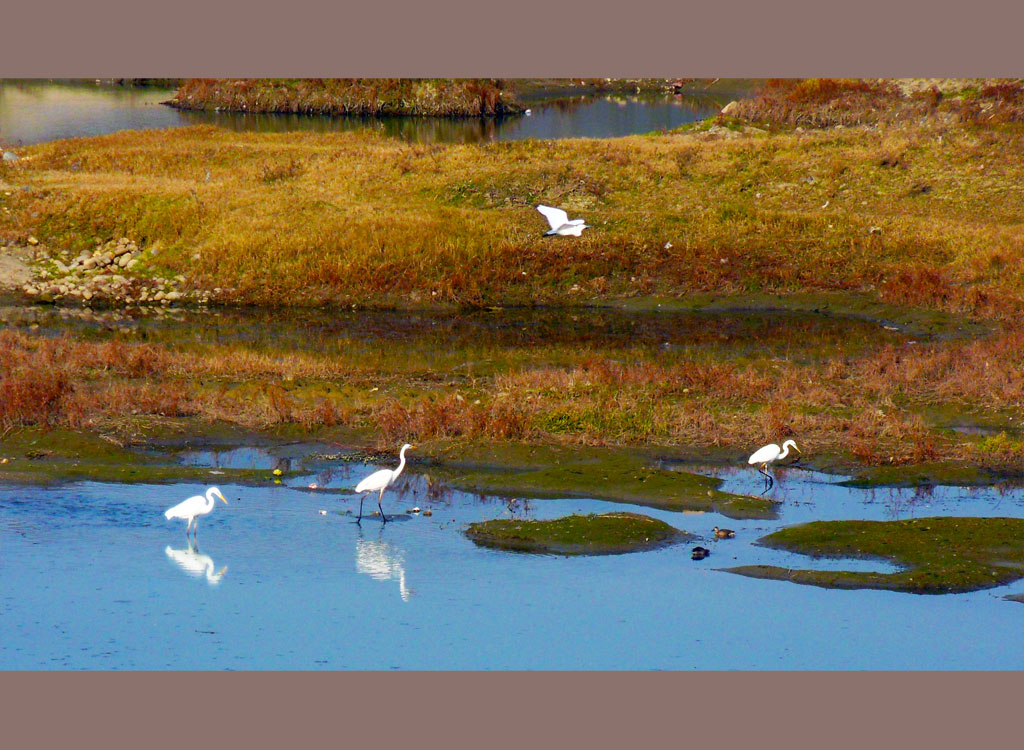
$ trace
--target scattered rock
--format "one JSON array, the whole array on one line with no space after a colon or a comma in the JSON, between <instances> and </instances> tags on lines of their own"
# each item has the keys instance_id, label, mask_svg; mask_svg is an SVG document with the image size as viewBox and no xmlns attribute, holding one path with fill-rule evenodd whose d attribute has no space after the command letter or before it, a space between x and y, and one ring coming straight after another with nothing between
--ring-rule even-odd
<instances>
[{"instance_id":1,"label":"scattered rock","mask_svg":"<svg viewBox=\"0 0 1024 750\"><path fill-rule=\"evenodd\" d=\"M736 111L739 106L739 102L734 100L730 102L722 108L721 113L723 115L729 115Z\"/></svg>"},{"instance_id":2,"label":"scattered rock","mask_svg":"<svg viewBox=\"0 0 1024 750\"><path fill-rule=\"evenodd\" d=\"M36 302L51 302L65 298L91 303L102 301L123 304L158 302L163 308L190 297L204 304L208 303L211 293L203 290L183 290L177 287L185 283L185 276L180 274L172 280L161 278L146 279L123 275L139 264L142 252L136 243L125 237L104 242L97 237L95 249L81 252L76 256L67 251L54 251L39 243L38 239L33 236L26 239L24 245L3 247L0 256L0 283L35 298ZM155 312L162 313L162 308L155 308Z\"/></svg>"},{"instance_id":3,"label":"scattered rock","mask_svg":"<svg viewBox=\"0 0 1024 750\"><path fill-rule=\"evenodd\" d=\"M737 138L741 135L738 131L718 125L712 125L704 134L705 138L709 140L718 139L733 139Z\"/></svg>"}]
</instances>

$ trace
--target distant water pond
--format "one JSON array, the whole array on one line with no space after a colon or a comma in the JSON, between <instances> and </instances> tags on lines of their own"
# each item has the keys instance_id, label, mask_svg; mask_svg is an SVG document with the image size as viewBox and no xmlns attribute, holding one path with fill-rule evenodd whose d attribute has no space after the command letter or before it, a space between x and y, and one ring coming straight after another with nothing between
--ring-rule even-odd
<instances>
[{"instance_id":1,"label":"distant water pond","mask_svg":"<svg viewBox=\"0 0 1024 750\"><path fill-rule=\"evenodd\" d=\"M199 124L209 124L240 131L273 132L300 131L328 132L370 129L416 142L472 142L583 137L612 137L668 130L709 117L731 100L745 95L745 91L646 96L598 95L531 107L531 116L462 119L394 117L388 118L338 117L295 115L255 115L209 112L184 112L160 104L173 96L174 89L95 84L90 82L0 80L0 142L15 146L73 137L92 136L124 130L168 128Z\"/></svg>"}]
</instances>

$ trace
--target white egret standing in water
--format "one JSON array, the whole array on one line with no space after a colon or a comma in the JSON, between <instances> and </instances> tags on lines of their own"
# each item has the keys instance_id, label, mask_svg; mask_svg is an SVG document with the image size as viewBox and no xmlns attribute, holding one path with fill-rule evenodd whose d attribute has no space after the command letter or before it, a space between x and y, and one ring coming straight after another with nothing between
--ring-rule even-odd
<instances>
[{"instance_id":1,"label":"white egret standing in water","mask_svg":"<svg viewBox=\"0 0 1024 750\"><path fill-rule=\"evenodd\" d=\"M210 487L205 494L191 497L166 511L164 515L169 520L175 518L187 519L188 523L186 531L187 536L195 523L195 531L197 535L198 516L209 514L213 509L217 497L227 505L227 500L217 487Z\"/></svg>"},{"instance_id":2,"label":"white egret standing in water","mask_svg":"<svg viewBox=\"0 0 1024 750\"><path fill-rule=\"evenodd\" d=\"M400 463L395 470L383 469L373 473L362 480L355 488L355 492L361 494L359 514L357 518L357 523L361 523L361 514L366 492L379 491L378 505L383 523L387 522L381 504L384 490L397 479L404 469L406 461L405 455L406 450L417 447L409 444L403 444L400 453Z\"/></svg>"},{"instance_id":3,"label":"white egret standing in water","mask_svg":"<svg viewBox=\"0 0 1024 750\"><path fill-rule=\"evenodd\" d=\"M556 235L561 236L580 236L584 228L590 228L583 219L577 219L569 220L568 215L564 210L542 205L538 205L536 209L545 216L551 228L544 236Z\"/></svg>"},{"instance_id":4,"label":"white egret standing in water","mask_svg":"<svg viewBox=\"0 0 1024 750\"><path fill-rule=\"evenodd\" d=\"M769 464L775 461L783 459L787 457L789 453L789 447L792 446L797 452L801 452L794 440L788 440L783 443L782 449L778 445L773 443L763 446L753 453L748 460L748 464L753 465L761 464L758 471L765 476L766 484L763 494L769 490L774 485L774 480L767 470Z\"/></svg>"}]
</instances>

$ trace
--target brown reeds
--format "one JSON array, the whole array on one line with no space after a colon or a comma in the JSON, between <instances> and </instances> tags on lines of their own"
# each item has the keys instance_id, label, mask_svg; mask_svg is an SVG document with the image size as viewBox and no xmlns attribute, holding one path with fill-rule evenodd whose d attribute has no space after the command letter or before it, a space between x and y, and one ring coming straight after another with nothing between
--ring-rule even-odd
<instances>
[{"instance_id":1,"label":"brown reeds","mask_svg":"<svg viewBox=\"0 0 1024 750\"><path fill-rule=\"evenodd\" d=\"M276 113L373 116L401 115L462 117L502 115L520 110L511 90L499 79L381 79L188 79L181 85L170 104L181 109L213 110L254 113Z\"/></svg>"}]
</instances>

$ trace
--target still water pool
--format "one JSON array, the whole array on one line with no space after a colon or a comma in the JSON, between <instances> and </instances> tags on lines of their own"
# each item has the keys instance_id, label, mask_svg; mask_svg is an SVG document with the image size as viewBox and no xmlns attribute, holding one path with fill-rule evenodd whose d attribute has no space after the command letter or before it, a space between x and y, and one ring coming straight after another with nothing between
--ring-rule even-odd
<instances>
[{"instance_id":1,"label":"still water pool","mask_svg":"<svg viewBox=\"0 0 1024 750\"><path fill-rule=\"evenodd\" d=\"M384 502L388 525L373 517L352 523L359 500L343 491L375 466L340 464L261 488L221 485L230 503L200 521L197 550L186 542L183 523L164 520L163 509L206 488L198 485L121 485L82 483L51 487L0 487L0 669L1018 669L1024 666L1024 641L1019 637L1024 607L1001 597L1024 589L1022 583L970 594L926 596L876 591L840 591L741 577L717 569L745 563L889 570L885 563L815 560L755 546L756 539L781 526L818 518L900 518L929 515L1024 516L1022 493L995 489L868 490L839 487L836 478L795 469L780 472L775 497L781 501L779 520L733 521L714 514L676 513L590 500L539 500L524 504L440 488L414 466ZM608 557L571 558L529 555L478 548L461 533L468 522L513 515L549 519L574 512L625 510L646 513L704 537L713 554L699 563L690 559L689 545ZM729 491L756 492L761 486L754 472L719 470ZM231 464L271 465L262 448L227 454ZM713 525L727 525L738 532L735 540L710 541ZM192 453L184 460L216 470L219 456ZM405 513L414 506L433 509L432 517Z\"/></svg>"},{"instance_id":2,"label":"still water pool","mask_svg":"<svg viewBox=\"0 0 1024 750\"><path fill-rule=\"evenodd\" d=\"M159 129L204 124L240 131L275 132L303 131L334 132L369 129L415 142L471 143L493 141L582 137L606 138L668 130L712 116L731 100L750 94L750 86L732 91L695 91L685 96L663 95L597 95L531 107L531 115L499 118L349 117L180 111L161 104L174 96L175 89L97 84L87 81L0 80L0 142L12 147L65 138L100 135L123 130Z\"/></svg>"}]
</instances>

